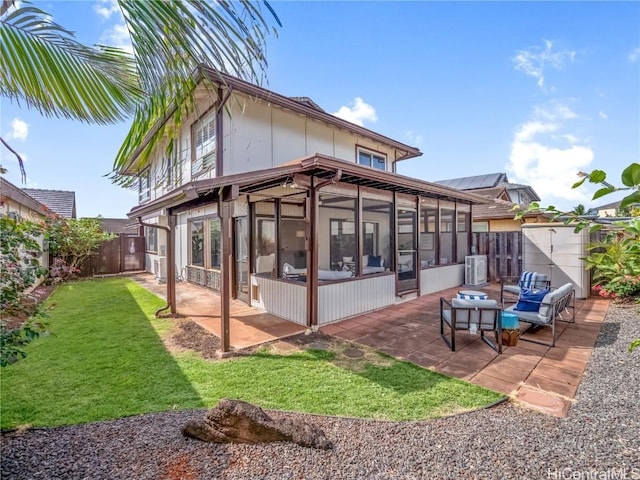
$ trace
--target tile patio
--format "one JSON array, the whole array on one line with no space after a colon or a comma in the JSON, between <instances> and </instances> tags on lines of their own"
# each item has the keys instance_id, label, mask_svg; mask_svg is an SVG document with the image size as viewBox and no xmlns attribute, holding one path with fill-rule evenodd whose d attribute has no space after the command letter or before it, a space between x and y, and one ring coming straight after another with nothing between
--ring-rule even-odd
<instances>
[{"instance_id":1,"label":"tile patio","mask_svg":"<svg viewBox=\"0 0 640 480\"><path fill-rule=\"evenodd\" d=\"M609 302L598 297L576 301L576 324L557 322L557 344L553 348L520 340L514 347L503 346L503 355L497 354L476 335L470 335L461 330L456 335L456 351L452 352L439 335L439 297L452 298L460 288L452 288L322 327L319 331L339 338L369 346L402 360L406 360L441 373L466 380L505 394L526 406L556 416L565 416L573 402L580 380L589 360L608 307ZM304 327L249 306L242 302L231 300L230 334L231 344L236 350L304 332ZM182 281L176 288L178 312L220 337L220 298L215 292ZM158 284L150 274L138 274L131 277L161 297L165 298L166 286ZM481 288L493 298L499 299L499 284ZM539 338L549 339L550 329L544 329L534 334Z\"/></svg>"}]
</instances>

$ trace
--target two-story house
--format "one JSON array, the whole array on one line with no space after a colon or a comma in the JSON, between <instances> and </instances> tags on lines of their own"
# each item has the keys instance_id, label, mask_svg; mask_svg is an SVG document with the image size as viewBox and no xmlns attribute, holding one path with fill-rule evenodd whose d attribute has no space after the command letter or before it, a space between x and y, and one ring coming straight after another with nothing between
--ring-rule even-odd
<instances>
[{"instance_id":1,"label":"two-story house","mask_svg":"<svg viewBox=\"0 0 640 480\"><path fill-rule=\"evenodd\" d=\"M472 204L487 202L482 196L395 174L397 162L422 155L420 150L327 113L307 98L285 96L202 66L197 73L196 108L181 122L174 156L167 159L165 147L159 148L148 165L139 168L136 153L119 173L139 177L139 204L127 214L143 223L148 231L158 227L154 250L147 252L147 270L166 263L169 297L174 293L176 277L221 292L223 309L227 298L237 298L280 317L312 328L463 283L465 256L470 253Z\"/></svg>"}]
</instances>

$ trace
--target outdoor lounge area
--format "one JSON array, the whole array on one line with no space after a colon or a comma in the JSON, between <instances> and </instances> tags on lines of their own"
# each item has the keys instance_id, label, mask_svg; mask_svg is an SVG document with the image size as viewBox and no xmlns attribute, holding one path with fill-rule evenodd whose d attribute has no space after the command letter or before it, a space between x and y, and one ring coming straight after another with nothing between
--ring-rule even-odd
<instances>
[{"instance_id":1,"label":"outdoor lounge area","mask_svg":"<svg viewBox=\"0 0 640 480\"><path fill-rule=\"evenodd\" d=\"M342 339L370 346L397 358L504 393L530 407L557 416L565 416L571 405L609 305L608 301L598 297L575 301L575 323L557 322L555 347L522 341L513 346L502 345L502 354L486 345L479 332L476 336L462 331L456 338L455 352L442 340L440 332L440 297L451 299L457 297L462 287L457 287L434 293L320 328L320 332ZM231 304L231 348L238 349L278 340L285 343L288 336L303 332L306 328L234 300ZM220 335L219 295L211 290L182 281L177 287L178 311L216 335ZM163 286L153 283L151 275L144 274L133 277L160 296L164 295ZM489 299L500 299L500 283L481 287ZM526 335L548 343L552 337L551 329L543 329ZM525 331L529 324L521 323L521 331Z\"/></svg>"}]
</instances>

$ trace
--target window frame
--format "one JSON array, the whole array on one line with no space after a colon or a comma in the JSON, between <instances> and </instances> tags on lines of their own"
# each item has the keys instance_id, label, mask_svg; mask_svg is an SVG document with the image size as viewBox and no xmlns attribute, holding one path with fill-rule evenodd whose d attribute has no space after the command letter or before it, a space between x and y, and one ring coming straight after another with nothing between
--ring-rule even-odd
<instances>
[{"instance_id":1,"label":"window frame","mask_svg":"<svg viewBox=\"0 0 640 480\"><path fill-rule=\"evenodd\" d=\"M360 165L375 169L381 171L388 171L387 166L387 156L385 153L366 148L365 147L357 146L356 151L356 164ZM375 158L381 159L383 164L383 169L373 165L374 159ZM363 163L360 160L362 155L366 156L367 155L370 157L369 164Z\"/></svg>"},{"instance_id":2,"label":"window frame","mask_svg":"<svg viewBox=\"0 0 640 480\"><path fill-rule=\"evenodd\" d=\"M151 169L147 168L142 172L138 176L138 188L139 204L145 203L151 199Z\"/></svg>"},{"instance_id":3,"label":"window frame","mask_svg":"<svg viewBox=\"0 0 640 480\"><path fill-rule=\"evenodd\" d=\"M150 227L144 226L145 242L145 252L149 253L158 254L158 229L154 227Z\"/></svg>"},{"instance_id":4,"label":"window frame","mask_svg":"<svg viewBox=\"0 0 640 480\"><path fill-rule=\"evenodd\" d=\"M216 132L217 128L216 121L216 109L212 107L211 109L191 125L191 173L192 177L196 177L215 168L216 162L216 149L217 141ZM209 134L205 140L204 135L199 141L200 132L206 128ZM206 143L207 147L203 147Z\"/></svg>"}]
</instances>

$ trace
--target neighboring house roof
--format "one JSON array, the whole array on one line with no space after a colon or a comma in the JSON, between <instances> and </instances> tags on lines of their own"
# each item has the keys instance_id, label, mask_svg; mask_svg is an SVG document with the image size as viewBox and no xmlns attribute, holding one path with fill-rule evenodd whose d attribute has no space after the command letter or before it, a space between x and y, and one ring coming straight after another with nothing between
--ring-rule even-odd
<instances>
[{"instance_id":1,"label":"neighboring house roof","mask_svg":"<svg viewBox=\"0 0 640 480\"><path fill-rule=\"evenodd\" d=\"M23 189L28 195L45 205L53 212L65 218L76 218L76 213L75 192L71 191L36 189Z\"/></svg>"},{"instance_id":2,"label":"neighboring house roof","mask_svg":"<svg viewBox=\"0 0 640 480\"><path fill-rule=\"evenodd\" d=\"M531 186L509 182L506 173L493 173L482 175L456 178L437 181L435 183L462 190L470 191L495 198L504 198L503 192L507 192L507 196L511 199L516 199L508 193L509 192L524 190L529 197L534 201L539 201L540 198Z\"/></svg>"},{"instance_id":3,"label":"neighboring house roof","mask_svg":"<svg viewBox=\"0 0 640 480\"><path fill-rule=\"evenodd\" d=\"M492 203L473 206L473 220L476 221L507 218L514 219L517 212L513 208L519 205L516 203L499 199L494 199ZM547 216L539 213L527 213L522 216L528 218L541 216Z\"/></svg>"},{"instance_id":4,"label":"neighboring house roof","mask_svg":"<svg viewBox=\"0 0 640 480\"><path fill-rule=\"evenodd\" d=\"M621 203L621 199L617 201L613 202L603 205L595 207L593 208L596 210L614 209L618 209Z\"/></svg>"},{"instance_id":5,"label":"neighboring house roof","mask_svg":"<svg viewBox=\"0 0 640 480\"><path fill-rule=\"evenodd\" d=\"M474 176L462 177L451 179L442 180L434 182L440 185L444 185L451 188L455 188L461 190L473 190L496 187L502 183L507 183L508 179L505 173L494 173L490 174L480 175Z\"/></svg>"},{"instance_id":6,"label":"neighboring house roof","mask_svg":"<svg viewBox=\"0 0 640 480\"><path fill-rule=\"evenodd\" d=\"M318 120L372 140L391 146L401 153L393 162L421 156L422 152L418 149L392 139L374 131L342 119L327 113L307 97L287 97L251 83L223 73L209 67L200 65L194 74L197 85L203 79L207 79L209 83L215 84L231 92L236 91L267 102L273 105L299 113L310 118ZM125 175L134 175L139 173L132 169L136 159L145 148L155 132L159 129L161 125L168 121L177 107L175 105L173 110L157 122L128 160L127 164L119 172Z\"/></svg>"},{"instance_id":7,"label":"neighboring house roof","mask_svg":"<svg viewBox=\"0 0 640 480\"><path fill-rule=\"evenodd\" d=\"M97 220L99 220L101 225L102 230L105 232L117 234L135 234L139 228L138 224L127 218L122 219L116 218L106 218L98 217Z\"/></svg>"},{"instance_id":8,"label":"neighboring house roof","mask_svg":"<svg viewBox=\"0 0 640 480\"><path fill-rule=\"evenodd\" d=\"M378 170L324 155L317 154L276 167L196 181L192 181L173 191L153 201L134 207L128 214L129 218L140 217L156 211L160 208L171 208L196 199L201 196L207 196L220 191L220 187L233 186L238 194L248 194L279 186L298 175L328 180L333 179L337 182L414 195L419 195L455 201L461 201L473 204L481 204L491 202L485 197L386 171Z\"/></svg>"},{"instance_id":9,"label":"neighboring house roof","mask_svg":"<svg viewBox=\"0 0 640 480\"><path fill-rule=\"evenodd\" d=\"M17 187L2 177L0 177L0 204L7 198L36 212L42 215L46 215L50 213L49 208L35 199L31 196L27 194L24 190Z\"/></svg>"}]
</instances>

